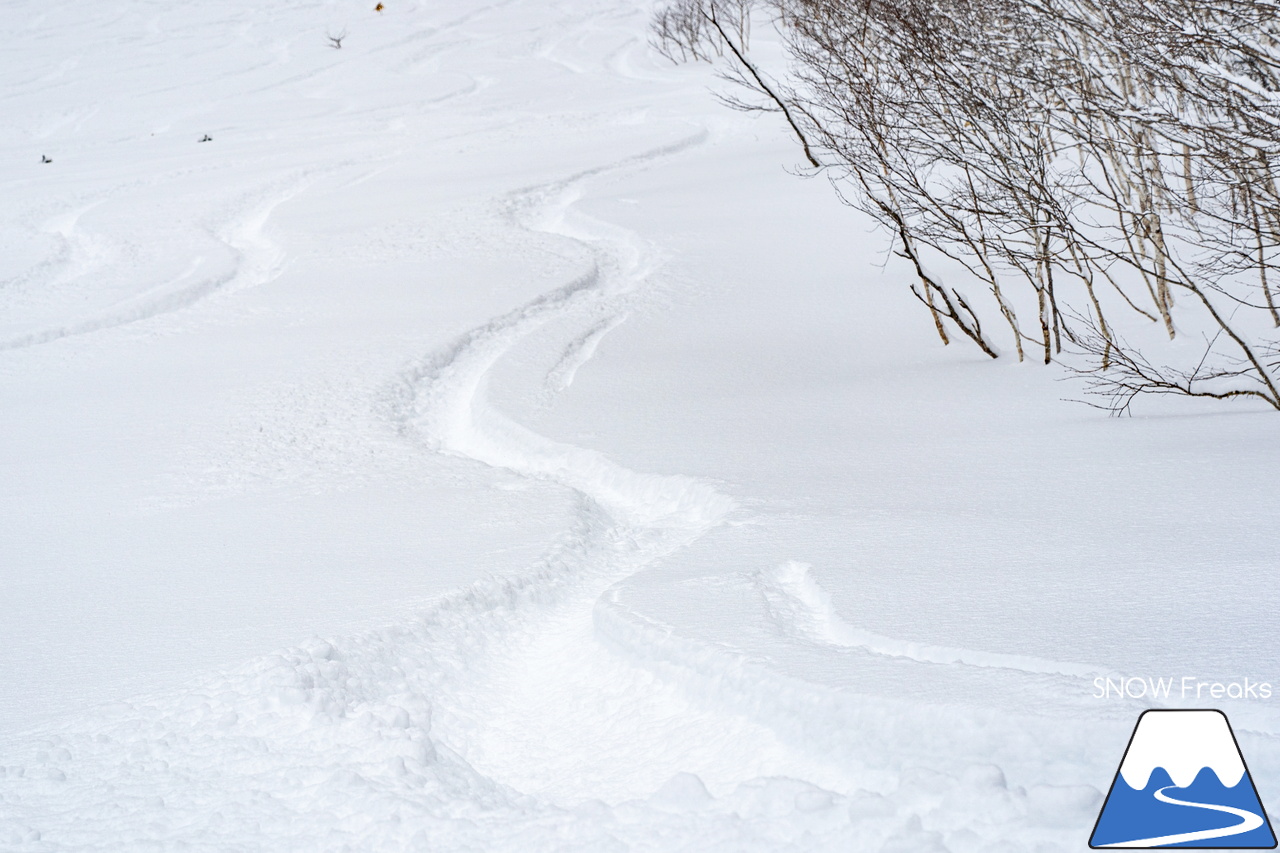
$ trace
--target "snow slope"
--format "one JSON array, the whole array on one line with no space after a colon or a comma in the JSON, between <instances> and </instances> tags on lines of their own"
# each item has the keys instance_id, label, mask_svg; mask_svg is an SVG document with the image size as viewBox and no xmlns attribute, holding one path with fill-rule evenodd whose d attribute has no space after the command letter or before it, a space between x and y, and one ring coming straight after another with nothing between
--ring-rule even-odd
<instances>
[{"instance_id":1,"label":"snow slope","mask_svg":"<svg viewBox=\"0 0 1280 853\"><path fill-rule=\"evenodd\" d=\"M7 202L0 219L0 551L0 847L18 850L1065 850L1083 847L1141 702L1093 699L1094 677L1120 674L1270 680L1276 658L1274 416L1245 409L1162 409L1122 422L1060 400L1074 391L1039 367L993 364L937 343L876 236L822 184L786 173L796 154L775 121L723 111L707 67L673 68L647 47L648 5L609 0L362 4L300 0L274 4L16 3L6 16L0 159ZM1267 702L1226 702L1264 803L1280 781L1280 718Z\"/></svg>"}]
</instances>

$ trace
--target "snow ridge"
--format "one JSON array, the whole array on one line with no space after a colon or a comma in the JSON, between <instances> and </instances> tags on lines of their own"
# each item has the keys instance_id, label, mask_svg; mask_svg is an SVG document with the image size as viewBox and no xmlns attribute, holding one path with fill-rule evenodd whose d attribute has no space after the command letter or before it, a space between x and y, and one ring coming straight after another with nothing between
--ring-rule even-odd
<instances>
[{"instance_id":1,"label":"snow ridge","mask_svg":"<svg viewBox=\"0 0 1280 853\"><path fill-rule=\"evenodd\" d=\"M843 647L858 648L883 656L904 658L923 663L948 664L1007 669L1029 673L1091 678L1105 672L1087 666L1020 655L1012 655L898 640L854 627L839 617L828 593L813 579L810 565L791 561L772 570L757 574L758 586L773 619L786 631L819 642Z\"/></svg>"},{"instance_id":2,"label":"snow ridge","mask_svg":"<svg viewBox=\"0 0 1280 853\"><path fill-rule=\"evenodd\" d=\"M604 337L615 328L625 321L625 315L619 314L607 318L594 325L584 333L576 337L564 350L560 359L548 373L544 385L548 397L567 390L572 384L578 370L594 356L597 348Z\"/></svg>"}]
</instances>

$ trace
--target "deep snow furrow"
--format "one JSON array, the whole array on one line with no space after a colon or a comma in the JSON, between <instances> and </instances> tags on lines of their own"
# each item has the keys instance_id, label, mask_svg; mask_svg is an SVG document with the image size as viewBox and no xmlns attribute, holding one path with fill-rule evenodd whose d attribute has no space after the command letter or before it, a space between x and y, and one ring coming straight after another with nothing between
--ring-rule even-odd
<instances>
[{"instance_id":1,"label":"deep snow furrow","mask_svg":"<svg viewBox=\"0 0 1280 853\"><path fill-rule=\"evenodd\" d=\"M568 213L586 179L639 166L690 148L706 139L706 132L548 185L518 191L507 205L510 216L526 228L574 240L587 247L594 260L591 271L470 332L406 376L410 396L401 414L408 430L433 449L524 475L551 479L577 491L627 520L704 529L718 522L733 506L732 501L691 478L635 473L594 451L556 442L531 432L490 407L484 398L481 386L492 367L518 342L545 324L635 290L647 276L645 245L633 234ZM621 319L615 311L599 328L613 328Z\"/></svg>"},{"instance_id":2,"label":"deep snow furrow","mask_svg":"<svg viewBox=\"0 0 1280 853\"><path fill-rule=\"evenodd\" d=\"M554 376L585 363L598 340L622 319L610 301L640 286L645 274L646 247L631 233L582 216L572 209L587 179L661 156L650 152L607 169L586 170L565 181L520 191L508 205L515 220L530 230L575 239L593 258L589 272L470 332L408 377L411 394L402 411L407 431L435 450L570 488L583 508L580 532L552 565L525 581L522 598L530 607L508 609L484 644L493 653L475 656L438 699L435 733L481 772L519 788L573 801L586 797L613 799L643 786L639 779L617 779L628 748L661 769L688 769L653 756L681 750L682 722L654 723L655 695L670 705L678 702L701 738L711 726L774 744L768 750L794 751L774 764L837 790L896 789L905 765L950 751L959 770L975 761L1044 755L1046 743L1073 750L1075 742L1059 743L1054 727L1024 720L1013 734L994 736L1006 714L966 711L958 721L952 707L909 708L904 703L836 691L784 675L723 648L688 637L620 603L619 593L628 578L696 541L733 511L731 499L688 477L636 473L595 451L557 442L534 433L491 406L484 391L487 375L520 341L553 320L574 319L587 326L547 375ZM616 724L602 708L626 707L633 716L627 749L614 744ZM789 577L777 579L772 591L803 610L810 604ZM984 665L1063 674L1062 667L1048 662L991 660ZM735 775L711 761L699 767L722 786ZM737 779L750 778L750 763L735 755ZM929 658L932 649L908 649L906 657ZM657 737L636 734L647 726L664 726ZM873 643L869 650L886 655L896 650Z\"/></svg>"},{"instance_id":3,"label":"deep snow furrow","mask_svg":"<svg viewBox=\"0 0 1280 853\"><path fill-rule=\"evenodd\" d=\"M385 628L304 645L250 661L235 671L197 677L184 690L140 697L55 722L0 748L0 848L44 853L179 848L195 850L543 851L917 851L1048 848L1053 834L1038 827L1036 808L1073 819L1094 805L1092 789L1038 792L1009 787L982 750L999 731L972 715L951 721L942 710L841 694L694 638L661 621L662 607L626 608L616 584L681 553L734 514L734 500L691 476L635 472L600 452L538 435L490 398L490 380L547 326L568 327L571 343L540 372L547 396L566 388L644 290L653 252L634 232L582 215L575 204L591 183L640 169L696 146L707 136L701 132L679 142L510 194L501 213L541 239L570 242L591 260L574 280L484 324L398 377L394 426L412 440L397 449L422 460L427 476L469 469L468 488L535 480L534 495L566 495L573 521L542 559L518 574L485 580L434 599L414 617ZM543 4L508 2L477 9L428 33L412 33L386 49L439 40L441 29L503 6L504 41L460 32L457 44L507 57L546 33L552 58L590 78L592 59L577 59L608 44L607 15L631 21L622 46L602 58L607 72L642 81L632 48L646 44L639 9L626 4L557 9L564 20L546 24ZM249 206L221 236L239 250L246 285L273 274L285 257L266 231L272 213ZM432 325L375 329L409 347ZM356 73L360 49L329 54L345 75ZM442 100L369 108L402 117ZM412 570L431 575L440 557L425 547ZM476 75L460 94L484 92L499 73ZM376 585L376 554L350 565ZM154 291L128 306L168 310ZM187 293L189 278L169 278L164 293ZM412 154L446 159L446 147L417 147ZM397 349L376 375L412 358ZM485 122L514 124L503 104ZM545 146L574 150L567 132ZM388 531L372 525L358 533L370 541ZM337 290L345 300L364 298L358 287ZM487 140L472 126L451 136ZM1017 734L998 756L1031 739ZM924 732L913 750L893 751ZM274 21L273 7L252 12Z\"/></svg>"},{"instance_id":4,"label":"deep snow furrow","mask_svg":"<svg viewBox=\"0 0 1280 853\"><path fill-rule=\"evenodd\" d=\"M600 337L622 320L612 301L640 287L647 273L647 249L634 234L578 214L572 207L587 179L638 166L698 143L701 135L550 185L520 191L508 206L514 219L528 229L574 240L589 250L593 267L574 280L472 331L408 377L411 394L402 411L407 431L433 449L529 477L553 482L573 490L582 509L580 533L563 548L557 560L523 583L528 609L506 610L505 619L492 625L504 636L484 640L495 654L478 658L438 697L435 733L484 772L518 787L572 800L590 796L616 798L661 781L661 774L682 769L680 750L700 741L704 747L720 738L765 744L773 736L743 715L685 707L682 718L671 718L670 708L698 693L682 684L654 683L647 654L615 656L616 646L602 647L595 636L602 626L593 616L607 587L686 547L724 520L736 505L730 498L687 476L635 473L596 451L551 440L524 427L493 407L485 395L486 377L517 343L552 320L573 319L590 324L552 372L563 371L566 357L575 371L589 357ZM699 767L723 786L769 768L737 754L725 763L706 758ZM772 769L788 765L799 775L816 769L822 760L795 767L775 755ZM629 770L643 753L649 756L647 774ZM722 674L705 673L709 686L723 681Z\"/></svg>"}]
</instances>

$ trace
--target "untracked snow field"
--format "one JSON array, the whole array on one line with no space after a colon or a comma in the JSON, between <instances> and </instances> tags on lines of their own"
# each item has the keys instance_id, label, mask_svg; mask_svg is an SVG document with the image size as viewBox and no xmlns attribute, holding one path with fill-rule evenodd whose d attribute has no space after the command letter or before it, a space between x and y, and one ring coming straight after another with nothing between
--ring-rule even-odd
<instances>
[{"instance_id":1,"label":"untracked snow field","mask_svg":"<svg viewBox=\"0 0 1280 853\"><path fill-rule=\"evenodd\" d=\"M1278 416L1247 405L1144 404L1123 420L1068 400L1081 392L1058 371L941 344L907 288L911 274L868 220L840 203L825 180L797 178L798 153L775 116L729 112L713 95L725 86L706 65L674 66L648 46L649 3L618 0L399 2L109 0L7 0L0 24L0 851L857 851L897 853L1082 851L1138 713L1146 707L1220 707L1229 715L1264 805L1280 809L1280 508ZM1095 678L1175 678L1169 698L1096 698ZM1180 680L1271 683L1272 699L1180 696Z\"/></svg>"}]
</instances>

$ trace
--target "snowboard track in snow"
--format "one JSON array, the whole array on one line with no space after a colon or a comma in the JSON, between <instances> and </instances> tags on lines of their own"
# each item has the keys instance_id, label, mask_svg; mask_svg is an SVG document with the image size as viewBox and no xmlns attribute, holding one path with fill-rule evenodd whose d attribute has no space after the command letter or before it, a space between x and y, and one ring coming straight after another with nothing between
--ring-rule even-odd
<instances>
[{"instance_id":1,"label":"snowboard track in snow","mask_svg":"<svg viewBox=\"0 0 1280 853\"><path fill-rule=\"evenodd\" d=\"M223 222L207 229L215 247L224 250L233 259L228 269L202 273L206 258L198 254L180 275L119 299L116 303L73 321L35 330L0 341L0 352L38 346L73 337L145 322L192 307L216 295L228 295L270 283L283 272L287 262L285 250L266 234L266 225L277 208L300 195L320 179L363 164L357 161L345 161L299 172L237 200ZM79 220L83 214L97 204L57 217L46 227L65 244L63 265L69 270L56 273L60 279L92 281L103 275L102 265L80 260L92 238L84 236Z\"/></svg>"},{"instance_id":2,"label":"snowboard track in snow","mask_svg":"<svg viewBox=\"0 0 1280 853\"><path fill-rule=\"evenodd\" d=\"M551 678L564 674L565 685L543 682L536 690L570 702L591 685L561 668L573 666L574 642L589 645L614 657L623 644L609 641L610 624L596 616L612 585L688 545L725 520L736 503L707 485L683 476L636 473L596 452L546 439L516 424L488 404L483 393L487 373L520 341L553 320L575 319L585 326L548 372L548 392L563 390L593 353L601 338L623 321L626 297L642 287L648 271L647 249L636 235L576 213L572 207L586 181L643 167L704 142L705 132L684 140L512 195L505 206L512 219L531 230L573 240L588 250L592 264L587 273L470 332L406 377L410 392L401 413L407 432L433 449L570 489L579 508L579 529L560 553L554 573L544 568L523 582L538 604L503 629L530 642L569 631L575 637L537 661ZM546 707L546 719L534 721L527 703L497 691L486 706L458 707L455 716L490 730L504 728L497 716L512 715L506 726L526 732L541 730L537 740L591 738L579 727L593 723L610 728L610 720L577 721L574 733L557 726L555 707ZM556 779L553 772L531 784L572 800L609 794L566 781L569 776L591 776L590 760L579 755ZM531 737L517 735L517 743L489 745L488 757L529 750ZM511 672L534 664L488 661L486 668ZM648 656L624 654L618 668L634 670Z\"/></svg>"},{"instance_id":3,"label":"snowboard track in snow","mask_svg":"<svg viewBox=\"0 0 1280 853\"><path fill-rule=\"evenodd\" d=\"M541 240L570 244L587 263L558 287L467 332L394 377L393 405L368 407L379 428L397 429L403 457L470 471L481 487L517 478L568 503L573 521L541 559L518 574L485 580L427 603L416 617L382 629L306 644L193 680L184 690L134 698L47 726L0 749L0 848L43 853L135 849L249 850L504 851L727 850L760 853L867 850L969 853L984 848L1053 849L1063 832L1039 829L1038 807L1055 819L1087 823L1099 793L1083 785L1006 786L1010 754L1077 756L1054 720L1020 728L1001 714L912 702L815 683L735 646L687 634L661 609L631 602L627 583L642 573L660 584L688 547L742 514L717 485L680 475L634 472L604 454L537 435L498 409L487 390L495 368L519 359L514 349L553 323L569 342L543 366L542 403L567 389L645 290L654 252L638 234L582 214L574 203L590 189L697 149L709 136L701 130L674 143L504 195L498 213ZM17 347L148 320L271 280L286 258L268 233L273 209L290 198L284 180L264 183L203 223L229 257L219 279L200 268ZM901 648L891 637L853 637L854 628L784 585L767 590L794 611L780 636L839 655L863 651L902 663L1061 675L1057 664L1029 659L975 660L968 650ZM632 30L602 57L577 57L604 45L594 7L577 23L521 29L515 36L548 45L540 61L589 77L593 61L621 79L663 81L661 69L643 69L644 34ZM507 0L381 46L402 52L396 71L429 69L453 47L477 43L471 32L442 43L438 36L482 15L520 5ZM58 255L37 274L84 276L73 242L87 233L66 217ZM483 93L502 78L463 74L461 87L415 103L419 111ZM401 104L360 111L359 115L396 124ZM324 115L354 116L352 102L336 102ZM630 6L603 11L634 22L639 12ZM323 76L322 68L285 80L286 85ZM291 167L275 175L315 179ZM346 51L331 57L351 69Z\"/></svg>"},{"instance_id":4,"label":"snowboard track in snow","mask_svg":"<svg viewBox=\"0 0 1280 853\"><path fill-rule=\"evenodd\" d=\"M570 318L583 327L548 373L548 383L568 384L601 339L626 317L622 299L643 286L648 248L634 234L574 212L585 183L646 165L701 143L705 134L512 194L504 208L528 230L571 239L587 248L592 259L589 271L464 335L407 375L400 415L406 434L437 451L570 489L579 508L579 526L564 540L553 559L526 577L504 582L507 620L485 641L503 650L472 664L498 684L487 700L476 700L477 684L457 683L456 704L443 700L436 733L480 772L531 793L570 803L597 798L616 801L646 789L642 781L603 777L625 774L626 759L652 758L666 736L638 742L633 755L583 756L596 724L607 729L609 720L569 715L553 702L535 709L540 693L557 697L564 704L588 701L598 682L620 679L610 700L640 701L644 673L689 703L689 714L702 713L730 731L736 726L806 760L796 775L818 779L837 790L894 790L903 763L950 751L960 767L1056 741L1036 724L1001 735L1008 742L998 749L992 745L1003 715L969 712L961 737L954 724L954 710L847 694L790 677L714 643L692 638L625 604L625 584L657 563L667 561L732 516L737 503L703 483L678 475L634 473L596 452L542 438L490 406L485 395L485 377L520 341L551 322ZM1087 669L1066 663L915 646L887 638L836 643L921 662L1007 668L1018 672L1077 677ZM531 775L509 757L530 754L549 741L573 756L549 748L541 759L551 769ZM574 678L574 659L591 649L605 659L593 679ZM458 735L450 737L450 728L468 735L497 729L513 733L478 749ZM722 789L751 778L722 767L707 767ZM528 650L548 637L567 636L540 657ZM550 677L504 693L532 669Z\"/></svg>"},{"instance_id":5,"label":"snowboard track in snow","mask_svg":"<svg viewBox=\"0 0 1280 853\"><path fill-rule=\"evenodd\" d=\"M550 239L577 241L591 259L586 273L478 327L403 374L393 415L404 436L429 450L563 488L575 509L575 523L540 562L516 576L487 580L440 599L411 623L289 650L195 682L183 694L141 698L106 708L99 717L42 737L38 754L0 772L28 792L0 824L0 839L34 850L112 850L166 838L210 850L259 850L284 840L320 849L669 850L672 836L735 850L846 849L850 838L898 839L917 849L937 848L938 838L914 816L935 798L937 782L903 783L899 747L922 730L944 730L946 710L909 713L892 703L825 691L710 643L689 638L620 602L620 583L691 544L731 516L737 504L710 485L685 476L636 473L595 451L552 441L509 419L486 398L486 378L514 346L550 322L565 321L582 328L547 376L581 368L602 336L617 326L649 271L649 248L632 232L584 216L573 209L586 184L693 149L707 137L699 133L673 144L512 194L503 207L509 219ZM979 794L1007 811L1021 802L996 771L978 779ZM50 834L47 817L70 792L86 809ZM968 719L974 756L988 743L983 720ZM921 742L916 760L927 757L938 743ZM823 774L829 763L841 764L842 774Z\"/></svg>"}]
</instances>

